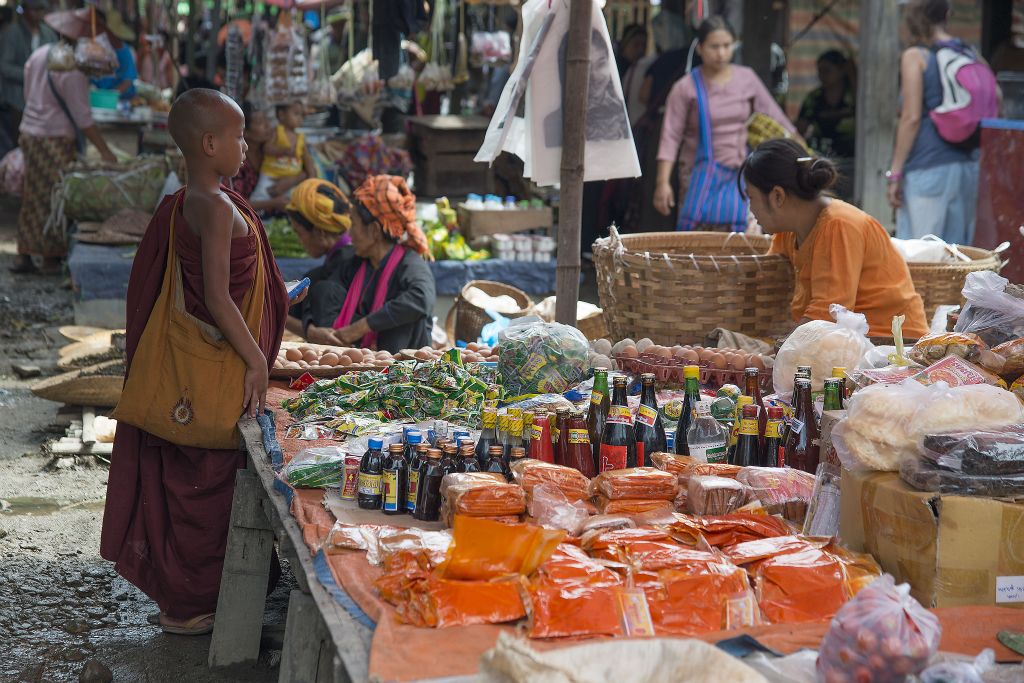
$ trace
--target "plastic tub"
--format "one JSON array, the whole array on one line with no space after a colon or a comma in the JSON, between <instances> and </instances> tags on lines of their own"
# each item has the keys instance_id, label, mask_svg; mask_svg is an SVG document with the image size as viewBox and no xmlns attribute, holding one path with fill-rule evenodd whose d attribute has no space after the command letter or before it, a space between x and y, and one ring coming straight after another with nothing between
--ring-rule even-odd
<instances>
[{"instance_id":1,"label":"plastic tub","mask_svg":"<svg viewBox=\"0 0 1024 683\"><path fill-rule=\"evenodd\" d=\"M116 90L90 89L90 106L94 108L114 110L117 108L120 97L120 92Z\"/></svg>"}]
</instances>

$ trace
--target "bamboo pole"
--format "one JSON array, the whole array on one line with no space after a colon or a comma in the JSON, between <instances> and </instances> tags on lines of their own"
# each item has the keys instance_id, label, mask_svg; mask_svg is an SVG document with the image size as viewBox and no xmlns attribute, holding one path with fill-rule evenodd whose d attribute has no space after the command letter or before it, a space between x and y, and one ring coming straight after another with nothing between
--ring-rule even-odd
<instances>
[{"instance_id":1,"label":"bamboo pole","mask_svg":"<svg viewBox=\"0 0 1024 683\"><path fill-rule=\"evenodd\" d=\"M581 264L581 231L586 121L589 85L592 8L592 0L571 0L567 43L563 101L563 124L559 218L557 235L558 245L556 279L556 321L575 326Z\"/></svg>"}]
</instances>

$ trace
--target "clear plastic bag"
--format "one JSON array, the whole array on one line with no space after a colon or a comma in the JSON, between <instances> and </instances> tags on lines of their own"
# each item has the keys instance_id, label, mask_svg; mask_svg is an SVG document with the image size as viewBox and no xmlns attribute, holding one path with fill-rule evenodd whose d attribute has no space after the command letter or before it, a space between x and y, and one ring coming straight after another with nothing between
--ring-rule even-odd
<instances>
[{"instance_id":1,"label":"clear plastic bag","mask_svg":"<svg viewBox=\"0 0 1024 683\"><path fill-rule=\"evenodd\" d=\"M968 302L959 316L955 329L956 332L971 332L977 334L990 346L996 346L1012 340L1024 337L1024 289L1017 285L1011 285L1008 280L991 271L981 271L968 274L962 293Z\"/></svg>"},{"instance_id":2,"label":"clear plastic bag","mask_svg":"<svg viewBox=\"0 0 1024 683\"><path fill-rule=\"evenodd\" d=\"M1024 338L1007 341L995 347L991 351L1003 361L998 367L990 367L993 371L998 372L1005 377L1012 378L1018 377L1024 374Z\"/></svg>"},{"instance_id":3,"label":"clear plastic bag","mask_svg":"<svg viewBox=\"0 0 1024 683\"><path fill-rule=\"evenodd\" d=\"M786 340L777 355L773 371L773 382L777 394L786 400L792 395L795 373L798 365L809 365L812 369L812 390L822 392L825 378L830 377L833 367L843 367L852 370L861 366L865 356L873 347L867 336L869 330L866 318L863 314L854 313L837 304L832 304L830 311L836 322L814 320L799 326Z\"/></svg>"},{"instance_id":4,"label":"clear plastic bag","mask_svg":"<svg viewBox=\"0 0 1024 683\"><path fill-rule=\"evenodd\" d=\"M988 350L988 346L978 335L971 333L946 333L930 334L923 337L909 350L908 356L911 360L926 366L941 360L949 355L954 355L970 362L978 362L981 358L982 351Z\"/></svg>"},{"instance_id":5,"label":"clear plastic bag","mask_svg":"<svg viewBox=\"0 0 1024 683\"><path fill-rule=\"evenodd\" d=\"M941 635L941 626L937 617L912 598L908 584L896 585L892 576L885 574L862 590L836 614L822 642L816 667L819 681L850 681L869 680L875 683L903 683L907 676L921 673L937 650Z\"/></svg>"},{"instance_id":6,"label":"clear plastic bag","mask_svg":"<svg viewBox=\"0 0 1024 683\"><path fill-rule=\"evenodd\" d=\"M584 335L575 328L556 323L533 322L510 326L503 334L498 347L500 357L498 369L506 389L513 396L527 394L562 393L582 379L588 367L589 345Z\"/></svg>"},{"instance_id":7,"label":"clear plastic bag","mask_svg":"<svg viewBox=\"0 0 1024 683\"><path fill-rule=\"evenodd\" d=\"M939 468L932 462L919 458L908 458L900 465L900 476L908 485L919 490L958 495L1016 498L1024 496L1024 474L986 476L982 475L971 475Z\"/></svg>"},{"instance_id":8,"label":"clear plastic bag","mask_svg":"<svg viewBox=\"0 0 1024 683\"><path fill-rule=\"evenodd\" d=\"M106 34L101 34L93 38L87 37L79 38L76 45L74 55L76 67L91 78L96 78L111 75L117 71L119 64L116 54Z\"/></svg>"},{"instance_id":9,"label":"clear plastic bag","mask_svg":"<svg viewBox=\"0 0 1024 683\"><path fill-rule=\"evenodd\" d=\"M512 465L511 469L515 480L530 496L537 485L547 483L553 484L571 501L583 500L590 497L589 488L590 480L578 470L533 459L526 459Z\"/></svg>"},{"instance_id":10,"label":"clear plastic bag","mask_svg":"<svg viewBox=\"0 0 1024 683\"><path fill-rule=\"evenodd\" d=\"M688 485L688 503L691 513L698 515L723 515L731 513L743 506L747 497L747 490L744 485L733 479L723 477L698 475L690 478Z\"/></svg>"},{"instance_id":11,"label":"clear plastic bag","mask_svg":"<svg viewBox=\"0 0 1024 683\"><path fill-rule=\"evenodd\" d=\"M339 487L344 478L345 449L338 447L307 448L294 458L285 466L284 473L287 483L294 487L316 488Z\"/></svg>"},{"instance_id":12,"label":"clear plastic bag","mask_svg":"<svg viewBox=\"0 0 1024 683\"><path fill-rule=\"evenodd\" d=\"M50 72L64 72L76 69L75 54L75 50L68 44L64 42L59 42L51 46L48 52L47 61L47 67Z\"/></svg>"},{"instance_id":13,"label":"clear plastic bag","mask_svg":"<svg viewBox=\"0 0 1024 683\"><path fill-rule=\"evenodd\" d=\"M972 661L947 661L934 664L920 674L921 683L984 683L985 679L981 676L995 665L995 652L991 649L985 649Z\"/></svg>"},{"instance_id":14,"label":"clear plastic bag","mask_svg":"<svg viewBox=\"0 0 1024 683\"><path fill-rule=\"evenodd\" d=\"M980 431L974 430L925 435L921 442L920 451L922 457L942 469L973 475L993 476L991 475L1024 474L1024 423L999 429Z\"/></svg>"},{"instance_id":15,"label":"clear plastic bag","mask_svg":"<svg viewBox=\"0 0 1024 683\"><path fill-rule=\"evenodd\" d=\"M815 482L815 476L811 473L787 467L743 467L736 476L736 479L748 487L753 497L760 501L765 507L780 506L792 500L810 501Z\"/></svg>"},{"instance_id":16,"label":"clear plastic bag","mask_svg":"<svg viewBox=\"0 0 1024 683\"><path fill-rule=\"evenodd\" d=\"M594 494L599 494L611 500L626 499L673 500L678 492L678 483L676 477L670 473L654 468L639 467L630 469L606 471L592 480L591 489Z\"/></svg>"},{"instance_id":17,"label":"clear plastic bag","mask_svg":"<svg viewBox=\"0 0 1024 683\"><path fill-rule=\"evenodd\" d=\"M578 536L582 531L584 524L590 519L590 515L584 504L579 501L572 502L555 486L551 484L540 484L533 489L528 508L530 514L538 524L545 527L565 530L574 536Z\"/></svg>"}]
</instances>

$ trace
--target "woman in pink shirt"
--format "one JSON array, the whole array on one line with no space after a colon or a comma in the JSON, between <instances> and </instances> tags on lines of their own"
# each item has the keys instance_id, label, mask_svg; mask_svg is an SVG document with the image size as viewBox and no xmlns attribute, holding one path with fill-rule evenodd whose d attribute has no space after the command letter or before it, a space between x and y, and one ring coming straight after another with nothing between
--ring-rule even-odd
<instances>
[{"instance_id":1,"label":"woman in pink shirt","mask_svg":"<svg viewBox=\"0 0 1024 683\"><path fill-rule=\"evenodd\" d=\"M45 230L50 213L51 189L60 179L62 173L78 156L80 139L84 137L95 145L105 162L117 162L92 120L89 98L89 81L85 74L77 70L51 70L49 61L51 45L44 45L35 50L26 62L24 84L25 108L20 127L19 144L25 159L25 182L20 213L17 243L18 258L11 270L18 274L36 272L33 256L42 258L42 273L58 274L67 249L64 231ZM73 45L78 38L92 33L87 9L57 12L47 15L43 21Z\"/></svg>"},{"instance_id":2,"label":"woman in pink shirt","mask_svg":"<svg viewBox=\"0 0 1024 683\"><path fill-rule=\"evenodd\" d=\"M676 194L671 182L673 166L679 162L680 189L685 193L678 209L677 230L744 231L747 224L748 205L737 186L738 171L747 155L747 121L754 112L761 112L773 118L795 134L795 129L754 71L746 67L731 64L735 47L735 32L721 16L705 19L699 28L697 51L703 63L674 85L668 97L658 153L657 176L654 205L658 212L667 216L677 205Z\"/></svg>"}]
</instances>

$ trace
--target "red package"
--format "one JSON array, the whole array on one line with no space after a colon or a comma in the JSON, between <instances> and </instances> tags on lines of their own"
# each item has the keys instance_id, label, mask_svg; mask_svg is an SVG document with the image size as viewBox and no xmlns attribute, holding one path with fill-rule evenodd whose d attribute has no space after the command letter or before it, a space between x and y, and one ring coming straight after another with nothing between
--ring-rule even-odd
<instances>
[{"instance_id":1,"label":"red package","mask_svg":"<svg viewBox=\"0 0 1024 683\"><path fill-rule=\"evenodd\" d=\"M597 563L577 548L563 543L548 561L541 565L527 589L529 600L529 624L527 633L530 638L542 638L576 636L623 636L618 593L623 584L619 575Z\"/></svg>"},{"instance_id":2,"label":"red package","mask_svg":"<svg viewBox=\"0 0 1024 683\"><path fill-rule=\"evenodd\" d=\"M514 574L529 575L550 556L567 532L560 530L551 530L527 524L507 524L457 514L453 525L452 540L447 559L441 569L441 577L454 580L488 580Z\"/></svg>"},{"instance_id":3,"label":"red package","mask_svg":"<svg viewBox=\"0 0 1024 683\"><path fill-rule=\"evenodd\" d=\"M657 634L689 636L726 629L727 602L735 597L751 591L746 572L726 561L722 562L692 565L686 570L667 570L659 573L663 588L659 591L647 590L648 604Z\"/></svg>"},{"instance_id":4,"label":"red package","mask_svg":"<svg viewBox=\"0 0 1024 683\"><path fill-rule=\"evenodd\" d=\"M622 499L610 500L602 496L597 496L597 508L601 514L610 515L614 514L633 515L655 512L673 513L674 509L672 501L653 499Z\"/></svg>"},{"instance_id":5,"label":"red package","mask_svg":"<svg viewBox=\"0 0 1024 683\"><path fill-rule=\"evenodd\" d=\"M850 597L841 564L836 558L821 550L810 547L800 551L769 558L758 564L755 571L758 600L765 618L771 623L786 624L813 623L830 619Z\"/></svg>"},{"instance_id":6,"label":"red package","mask_svg":"<svg viewBox=\"0 0 1024 683\"><path fill-rule=\"evenodd\" d=\"M599 494L611 500L630 499L659 499L671 501L676 497L678 490L677 478L670 473L654 468L639 467L627 469L607 471L597 476L591 483L591 490L595 495Z\"/></svg>"},{"instance_id":7,"label":"red package","mask_svg":"<svg viewBox=\"0 0 1024 683\"><path fill-rule=\"evenodd\" d=\"M865 588L836 614L821 644L816 666L819 679L827 682L868 681L875 683L902 683L907 676L920 674L936 652L941 638L941 625L937 617L912 598L907 583L896 586L892 576L885 574Z\"/></svg>"},{"instance_id":8,"label":"red package","mask_svg":"<svg viewBox=\"0 0 1024 683\"><path fill-rule=\"evenodd\" d=\"M683 515L676 515L677 521L669 527L674 538L688 545L696 545L700 537L704 538L711 547L722 548L755 539L790 535L794 532L781 520L775 517L748 513L733 513L727 515L698 517Z\"/></svg>"},{"instance_id":9,"label":"red package","mask_svg":"<svg viewBox=\"0 0 1024 683\"><path fill-rule=\"evenodd\" d=\"M782 536L743 542L726 548L723 552L733 563L741 566L776 556L802 551L809 548L824 548L828 543L827 539L812 543L806 538L798 536Z\"/></svg>"},{"instance_id":10,"label":"red package","mask_svg":"<svg viewBox=\"0 0 1024 683\"><path fill-rule=\"evenodd\" d=\"M578 470L533 459L526 459L512 465L512 471L516 482L526 491L528 495L532 495L533 489L537 484L548 483L553 484L558 487L570 502L590 498L589 488L590 480Z\"/></svg>"}]
</instances>

